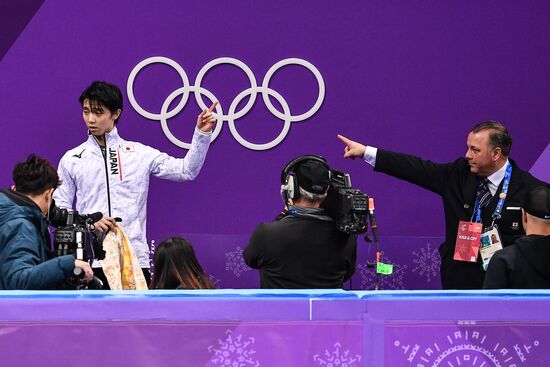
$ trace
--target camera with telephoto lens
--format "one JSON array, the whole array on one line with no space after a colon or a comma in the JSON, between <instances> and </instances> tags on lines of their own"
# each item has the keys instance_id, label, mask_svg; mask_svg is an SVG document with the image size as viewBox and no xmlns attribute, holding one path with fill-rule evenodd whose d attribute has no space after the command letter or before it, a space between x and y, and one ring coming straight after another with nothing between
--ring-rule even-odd
<instances>
[{"instance_id":1,"label":"camera with telephoto lens","mask_svg":"<svg viewBox=\"0 0 550 367\"><path fill-rule=\"evenodd\" d=\"M369 210L369 197L359 190L352 188L349 174L335 170L331 170L330 185L327 197L321 206L325 208L328 214L335 220L338 230L345 233L355 234L364 232L368 229L367 225Z\"/></svg>"},{"instance_id":2,"label":"camera with telephoto lens","mask_svg":"<svg viewBox=\"0 0 550 367\"><path fill-rule=\"evenodd\" d=\"M54 252L55 256L71 255L80 260L90 263L94 260L101 260L105 258L105 252L102 245L104 234L99 231L91 230L90 226L94 223L100 220L103 216L100 212L87 215L82 215L77 212L57 207L53 201L49 213L49 219L50 225L56 227L54 231ZM83 286L79 280L84 274L81 268L74 268L74 278L67 281L69 288L75 287L80 290ZM102 287L98 284L94 284L99 279L95 279L84 287L91 289Z\"/></svg>"}]
</instances>

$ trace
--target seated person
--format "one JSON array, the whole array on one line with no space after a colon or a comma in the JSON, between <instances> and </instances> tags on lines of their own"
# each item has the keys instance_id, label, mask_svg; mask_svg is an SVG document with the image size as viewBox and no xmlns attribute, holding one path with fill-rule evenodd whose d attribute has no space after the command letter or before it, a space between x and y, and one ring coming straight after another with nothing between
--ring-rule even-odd
<instances>
[{"instance_id":1,"label":"seated person","mask_svg":"<svg viewBox=\"0 0 550 367\"><path fill-rule=\"evenodd\" d=\"M76 267L84 271L83 281L90 281L93 277L93 272L88 263L76 259L70 255L54 257L51 246L48 222L46 216L52 202L53 193L60 183L56 170L49 162L35 155L30 155L26 161L18 163L13 170L13 178L14 184L11 190L0 190L0 290L15 289L43 290L56 288L72 275Z\"/></svg>"},{"instance_id":2,"label":"seated person","mask_svg":"<svg viewBox=\"0 0 550 367\"><path fill-rule=\"evenodd\" d=\"M522 209L522 220L526 235L516 240L514 244L496 252L490 261L485 279L484 288L492 289L511 288L515 289L528 288L550 288L550 187L537 187L528 193Z\"/></svg>"},{"instance_id":3,"label":"seated person","mask_svg":"<svg viewBox=\"0 0 550 367\"><path fill-rule=\"evenodd\" d=\"M153 261L154 269L150 289L215 289L214 285L199 263L195 255L193 248L189 242L183 238L179 237L171 237L160 242L155 252Z\"/></svg>"},{"instance_id":4,"label":"seated person","mask_svg":"<svg viewBox=\"0 0 550 367\"><path fill-rule=\"evenodd\" d=\"M248 244L243 253L245 261L249 266L260 270L260 288L308 288L313 289L342 288L344 282L354 273L356 264L356 236L339 232L335 222L320 206L326 198L329 187L330 170L326 161L319 156L303 156L293 160L284 168L281 175L283 200L289 209L273 223L260 223L255 229Z\"/></svg>"}]
</instances>

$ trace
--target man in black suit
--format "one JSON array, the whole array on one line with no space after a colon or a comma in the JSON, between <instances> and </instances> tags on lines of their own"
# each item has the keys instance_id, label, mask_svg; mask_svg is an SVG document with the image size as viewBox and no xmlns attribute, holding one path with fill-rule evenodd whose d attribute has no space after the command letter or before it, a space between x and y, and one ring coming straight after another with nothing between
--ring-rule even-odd
<instances>
[{"instance_id":1,"label":"man in black suit","mask_svg":"<svg viewBox=\"0 0 550 367\"><path fill-rule=\"evenodd\" d=\"M459 222L481 222L484 228L490 226L493 221L497 225L504 246L511 245L516 238L525 234L521 218L521 205L526 194L535 187L548 184L541 182L528 173L520 169L514 161L508 158L512 143L512 139L507 129L497 121L486 121L475 126L470 132L467 139L467 150L465 158L460 158L451 163L439 164L410 155L387 151L358 143L339 135L339 139L345 143L345 158L363 157L376 170L418 185L440 195L443 200L446 228L445 242L439 248L441 259L441 280L444 289L482 289L485 274L479 255L476 262L453 260ZM500 214L496 211L499 201L502 205Z\"/></svg>"}]
</instances>

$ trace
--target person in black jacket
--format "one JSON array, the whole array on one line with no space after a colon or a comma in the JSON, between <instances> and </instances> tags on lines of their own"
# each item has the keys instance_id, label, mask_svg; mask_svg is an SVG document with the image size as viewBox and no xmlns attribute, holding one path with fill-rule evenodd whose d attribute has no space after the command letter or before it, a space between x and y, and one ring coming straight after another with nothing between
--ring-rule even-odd
<instances>
[{"instance_id":1,"label":"person in black jacket","mask_svg":"<svg viewBox=\"0 0 550 367\"><path fill-rule=\"evenodd\" d=\"M316 156L303 156L295 159L286 166L281 176L283 184L281 188L283 199L288 208L275 222L259 224L255 229L248 244L243 253L245 261L252 268L260 269L260 288L280 288L293 289L300 288L319 289L342 288L344 282L354 273L356 265L356 236L338 232L335 222L320 206L325 199L329 188L329 166L323 158Z\"/></svg>"},{"instance_id":2,"label":"person in black jacket","mask_svg":"<svg viewBox=\"0 0 550 367\"><path fill-rule=\"evenodd\" d=\"M512 245L496 252L490 261L485 279L484 287L489 289L512 288L516 289L525 288L550 288L550 187L537 187L529 193L523 205L522 214L523 226L527 235L520 238Z\"/></svg>"},{"instance_id":3,"label":"person in black jacket","mask_svg":"<svg viewBox=\"0 0 550 367\"><path fill-rule=\"evenodd\" d=\"M443 289L482 289L485 275L479 255L476 262L470 262L454 260L455 246L460 221L473 222L481 222L483 227L491 225L493 221L497 225L504 246L508 246L525 233L522 226L521 213L521 205L526 194L534 187L548 185L522 170L509 157L512 139L508 131L501 123L494 121L485 121L475 126L468 134L466 158L460 158L451 163L439 164L410 155L392 152L364 145L339 135L339 139L345 143L344 158L362 157L376 170L418 185L440 195L443 200L446 229L445 241L439 248L441 259L441 280ZM500 213L496 210L501 198L503 204Z\"/></svg>"}]
</instances>

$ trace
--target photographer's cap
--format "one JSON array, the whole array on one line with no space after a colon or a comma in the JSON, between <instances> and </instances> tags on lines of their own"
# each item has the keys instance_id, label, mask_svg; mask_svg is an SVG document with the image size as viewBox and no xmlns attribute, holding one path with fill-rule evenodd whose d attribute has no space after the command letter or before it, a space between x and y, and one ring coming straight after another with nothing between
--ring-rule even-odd
<instances>
[{"instance_id":1,"label":"photographer's cap","mask_svg":"<svg viewBox=\"0 0 550 367\"><path fill-rule=\"evenodd\" d=\"M299 186L305 190L314 194L326 194L330 181L330 174L327 165L314 160L306 160L298 165L294 170L297 177Z\"/></svg>"},{"instance_id":2,"label":"photographer's cap","mask_svg":"<svg viewBox=\"0 0 550 367\"><path fill-rule=\"evenodd\" d=\"M535 188L528 193L525 198L523 205L523 209L529 214L536 217L547 220L550 219L550 188L548 187L541 186Z\"/></svg>"}]
</instances>

